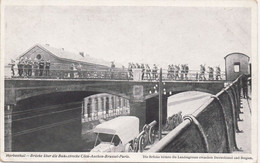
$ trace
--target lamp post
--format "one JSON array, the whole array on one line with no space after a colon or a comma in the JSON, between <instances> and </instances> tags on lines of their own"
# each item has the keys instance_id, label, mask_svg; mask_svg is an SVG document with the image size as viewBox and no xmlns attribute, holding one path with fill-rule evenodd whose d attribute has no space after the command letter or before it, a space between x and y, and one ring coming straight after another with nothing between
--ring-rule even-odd
<instances>
[{"instance_id":1,"label":"lamp post","mask_svg":"<svg viewBox=\"0 0 260 163\"><path fill-rule=\"evenodd\" d=\"M162 81L162 68L160 68L159 83L159 141L162 137L162 92L163 88Z\"/></svg>"}]
</instances>

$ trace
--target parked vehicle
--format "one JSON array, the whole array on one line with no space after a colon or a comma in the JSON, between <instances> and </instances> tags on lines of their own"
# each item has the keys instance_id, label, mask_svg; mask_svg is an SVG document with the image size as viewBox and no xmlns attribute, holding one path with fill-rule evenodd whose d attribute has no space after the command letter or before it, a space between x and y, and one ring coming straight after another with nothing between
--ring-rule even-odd
<instances>
[{"instance_id":1,"label":"parked vehicle","mask_svg":"<svg viewBox=\"0 0 260 163\"><path fill-rule=\"evenodd\" d=\"M92 152L132 152L133 150L133 141L139 134L139 120L137 117L133 116L121 116L105 122L96 126L93 131L97 134L96 139L94 147L91 151Z\"/></svg>"}]
</instances>

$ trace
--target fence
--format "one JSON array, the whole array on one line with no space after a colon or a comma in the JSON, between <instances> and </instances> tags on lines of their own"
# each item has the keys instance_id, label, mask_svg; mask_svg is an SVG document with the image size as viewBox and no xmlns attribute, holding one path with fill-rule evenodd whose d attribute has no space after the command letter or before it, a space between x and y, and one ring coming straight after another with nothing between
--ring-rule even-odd
<instances>
[{"instance_id":1,"label":"fence","mask_svg":"<svg viewBox=\"0 0 260 163\"><path fill-rule=\"evenodd\" d=\"M21 69L13 68L14 76L10 66L5 66L5 77L8 78L12 77L13 78L32 78L55 79L90 79L113 80L137 80L135 79L146 81L158 81L159 77L159 71L150 73L144 72L140 69L139 73L133 73L126 70L115 69L99 70L93 70L95 69L87 70L82 70L56 69L33 69L35 68L30 69L26 68ZM163 72L162 77L164 81L187 81L191 80L193 81L214 80L225 80L225 73L221 72L220 74L214 73L211 76L207 71L203 74L196 70L190 70L186 75L180 72L176 73L171 73L164 69Z\"/></svg>"},{"instance_id":2,"label":"fence","mask_svg":"<svg viewBox=\"0 0 260 163\"><path fill-rule=\"evenodd\" d=\"M233 82L224 88L218 93L214 95L191 115L184 116L184 121L174 129L150 149L148 152L160 152L201 153L229 153L238 150L235 137L235 133L239 131L238 124L240 109L240 86L243 75L242 75Z\"/></svg>"}]
</instances>

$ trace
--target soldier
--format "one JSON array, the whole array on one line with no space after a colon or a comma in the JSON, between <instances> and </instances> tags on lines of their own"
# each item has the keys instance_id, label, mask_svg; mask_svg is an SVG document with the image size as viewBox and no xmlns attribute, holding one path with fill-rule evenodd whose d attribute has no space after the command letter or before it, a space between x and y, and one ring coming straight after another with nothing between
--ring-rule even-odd
<instances>
[{"instance_id":1,"label":"soldier","mask_svg":"<svg viewBox=\"0 0 260 163\"><path fill-rule=\"evenodd\" d=\"M43 57L39 63L39 68L40 72L39 76L43 76L44 66L44 60Z\"/></svg>"},{"instance_id":2,"label":"soldier","mask_svg":"<svg viewBox=\"0 0 260 163\"><path fill-rule=\"evenodd\" d=\"M24 62L24 69L25 75L27 78L28 74L28 59L29 58L25 57Z\"/></svg>"},{"instance_id":3,"label":"soldier","mask_svg":"<svg viewBox=\"0 0 260 163\"><path fill-rule=\"evenodd\" d=\"M82 66L79 62L77 68L78 73L78 77L81 78L82 78Z\"/></svg>"},{"instance_id":4,"label":"soldier","mask_svg":"<svg viewBox=\"0 0 260 163\"><path fill-rule=\"evenodd\" d=\"M24 64L23 57L21 57L19 61L17 67L18 65L18 73L20 77L23 75Z\"/></svg>"},{"instance_id":5,"label":"soldier","mask_svg":"<svg viewBox=\"0 0 260 163\"><path fill-rule=\"evenodd\" d=\"M133 77L132 68L132 64L130 62L128 65L128 73L130 78L132 79Z\"/></svg>"},{"instance_id":6,"label":"soldier","mask_svg":"<svg viewBox=\"0 0 260 163\"><path fill-rule=\"evenodd\" d=\"M213 68L209 66L208 68L209 70L209 80L214 80L214 74L213 76L214 72L214 69Z\"/></svg>"},{"instance_id":7,"label":"soldier","mask_svg":"<svg viewBox=\"0 0 260 163\"><path fill-rule=\"evenodd\" d=\"M206 80L205 75L205 65L200 65L200 71L199 80Z\"/></svg>"},{"instance_id":8,"label":"soldier","mask_svg":"<svg viewBox=\"0 0 260 163\"><path fill-rule=\"evenodd\" d=\"M151 80L151 73L150 75L151 71L151 70L148 64L146 64L146 78ZM148 77L149 75L149 79Z\"/></svg>"},{"instance_id":9,"label":"soldier","mask_svg":"<svg viewBox=\"0 0 260 163\"><path fill-rule=\"evenodd\" d=\"M50 60L47 60L45 64L45 72L46 76L49 76L50 74Z\"/></svg>"},{"instance_id":10,"label":"soldier","mask_svg":"<svg viewBox=\"0 0 260 163\"><path fill-rule=\"evenodd\" d=\"M71 69L70 74L70 78L74 78L74 72L75 66L73 62L70 67L70 71Z\"/></svg>"},{"instance_id":11,"label":"soldier","mask_svg":"<svg viewBox=\"0 0 260 163\"><path fill-rule=\"evenodd\" d=\"M183 63L181 66L181 80L185 79L184 78L185 69L185 65Z\"/></svg>"},{"instance_id":12,"label":"soldier","mask_svg":"<svg viewBox=\"0 0 260 163\"><path fill-rule=\"evenodd\" d=\"M39 67L39 62L37 58L35 58L34 61L33 66L34 72L34 76L38 77L36 76L40 75L38 73L39 69L38 71Z\"/></svg>"},{"instance_id":13,"label":"soldier","mask_svg":"<svg viewBox=\"0 0 260 163\"><path fill-rule=\"evenodd\" d=\"M167 74L167 78L170 79L172 78L171 71L171 65L168 65L167 73L168 72Z\"/></svg>"},{"instance_id":14,"label":"soldier","mask_svg":"<svg viewBox=\"0 0 260 163\"><path fill-rule=\"evenodd\" d=\"M32 67L33 63L31 58L29 58L28 61L27 65L28 71L28 76L32 76Z\"/></svg>"},{"instance_id":15,"label":"soldier","mask_svg":"<svg viewBox=\"0 0 260 163\"><path fill-rule=\"evenodd\" d=\"M144 80L144 78L145 68L143 62L141 65L142 73L141 79Z\"/></svg>"},{"instance_id":16,"label":"soldier","mask_svg":"<svg viewBox=\"0 0 260 163\"><path fill-rule=\"evenodd\" d=\"M153 66L152 74L153 76L154 81L155 80L157 79L157 73L158 69L155 63Z\"/></svg>"},{"instance_id":17,"label":"soldier","mask_svg":"<svg viewBox=\"0 0 260 163\"><path fill-rule=\"evenodd\" d=\"M135 64L133 62L132 64L132 68L137 68Z\"/></svg>"},{"instance_id":18,"label":"soldier","mask_svg":"<svg viewBox=\"0 0 260 163\"><path fill-rule=\"evenodd\" d=\"M221 80L221 70L219 66L217 66L216 69L216 80Z\"/></svg>"},{"instance_id":19,"label":"soldier","mask_svg":"<svg viewBox=\"0 0 260 163\"><path fill-rule=\"evenodd\" d=\"M11 58L11 63L7 64L11 66L12 77L16 76L15 75L14 69L15 63L16 62L12 59Z\"/></svg>"},{"instance_id":20,"label":"soldier","mask_svg":"<svg viewBox=\"0 0 260 163\"><path fill-rule=\"evenodd\" d=\"M137 62L136 64L136 68L141 68L141 67Z\"/></svg>"},{"instance_id":21,"label":"soldier","mask_svg":"<svg viewBox=\"0 0 260 163\"><path fill-rule=\"evenodd\" d=\"M115 66L114 61L111 62L110 75L110 79L113 79L114 77L114 72Z\"/></svg>"},{"instance_id":22,"label":"soldier","mask_svg":"<svg viewBox=\"0 0 260 163\"><path fill-rule=\"evenodd\" d=\"M176 80L180 78L179 73L180 68L179 65L175 65L175 80Z\"/></svg>"},{"instance_id":23,"label":"soldier","mask_svg":"<svg viewBox=\"0 0 260 163\"><path fill-rule=\"evenodd\" d=\"M189 67L188 64L185 64L185 79L188 80Z\"/></svg>"}]
</instances>

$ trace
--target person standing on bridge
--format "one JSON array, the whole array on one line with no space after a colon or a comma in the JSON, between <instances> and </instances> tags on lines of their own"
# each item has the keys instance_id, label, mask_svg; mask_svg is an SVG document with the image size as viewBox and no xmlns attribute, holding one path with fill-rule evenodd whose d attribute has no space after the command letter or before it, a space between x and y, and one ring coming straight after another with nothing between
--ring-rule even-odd
<instances>
[{"instance_id":1,"label":"person standing on bridge","mask_svg":"<svg viewBox=\"0 0 260 163\"><path fill-rule=\"evenodd\" d=\"M217 66L216 69L216 80L221 80L221 70L219 66Z\"/></svg>"},{"instance_id":2,"label":"person standing on bridge","mask_svg":"<svg viewBox=\"0 0 260 163\"><path fill-rule=\"evenodd\" d=\"M180 69L179 65L175 65L175 80L179 79L180 78L179 73Z\"/></svg>"},{"instance_id":3,"label":"person standing on bridge","mask_svg":"<svg viewBox=\"0 0 260 163\"><path fill-rule=\"evenodd\" d=\"M114 72L115 66L114 61L111 62L110 75L110 79L114 79Z\"/></svg>"},{"instance_id":4,"label":"person standing on bridge","mask_svg":"<svg viewBox=\"0 0 260 163\"><path fill-rule=\"evenodd\" d=\"M19 61L17 67L18 65L18 73L20 77L23 75L24 64L23 57L21 57Z\"/></svg>"},{"instance_id":5,"label":"person standing on bridge","mask_svg":"<svg viewBox=\"0 0 260 163\"><path fill-rule=\"evenodd\" d=\"M44 66L44 60L43 57L39 63L39 68L40 72L39 76L43 76Z\"/></svg>"},{"instance_id":6,"label":"person standing on bridge","mask_svg":"<svg viewBox=\"0 0 260 163\"><path fill-rule=\"evenodd\" d=\"M205 74L206 68L205 70L205 65L200 65L200 69L199 80L206 80Z\"/></svg>"},{"instance_id":7,"label":"person standing on bridge","mask_svg":"<svg viewBox=\"0 0 260 163\"><path fill-rule=\"evenodd\" d=\"M36 78L39 74L38 73L39 69L38 71L39 67L39 62L37 58L35 58L34 60L33 67L34 71L34 75Z\"/></svg>"},{"instance_id":8,"label":"person standing on bridge","mask_svg":"<svg viewBox=\"0 0 260 163\"><path fill-rule=\"evenodd\" d=\"M128 65L128 75L131 80L133 77L132 68L132 64L130 62Z\"/></svg>"},{"instance_id":9,"label":"person standing on bridge","mask_svg":"<svg viewBox=\"0 0 260 163\"><path fill-rule=\"evenodd\" d=\"M70 78L74 78L74 74L75 66L73 62L70 67L70 71L71 69L70 74Z\"/></svg>"},{"instance_id":10,"label":"person standing on bridge","mask_svg":"<svg viewBox=\"0 0 260 163\"><path fill-rule=\"evenodd\" d=\"M214 74L213 76L214 72L214 69L213 68L209 66L208 68L209 70L209 80L214 80Z\"/></svg>"},{"instance_id":11,"label":"person standing on bridge","mask_svg":"<svg viewBox=\"0 0 260 163\"><path fill-rule=\"evenodd\" d=\"M150 75L151 71L151 70L148 64L146 64L146 78L150 80L151 80L151 73Z\"/></svg>"},{"instance_id":12,"label":"person standing on bridge","mask_svg":"<svg viewBox=\"0 0 260 163\"><path fill-rule=\"evenodd\" d=\"M32 75L32 67L33 63L31 58L29 58L28 61L28 66L27 64L28 70L28 76L31 77Z\"/></svg>"},{"instance_id":13,"label":"person standing on bridge","mask_svg":"<svg viewBox=\"0 0 260 163\"><path fill-rule=\"evenodd\" d=\"M145 70L144 64L142 62L141 67L142 71L141 80L144 80L144 76Z\"/></svg>"},{"instance_id":14,"label":"person standing on bridge","mask_svg":"<svg viewBox=\"0 0 260 163\"><path fill-rule=\"evenodd\" d=\"M158 69L155 63L153 66L152 74L153 76L154 81L155 80L157 79L157 73Z\"/></svg>"},{"instance_id":15,"label":"person standing on bridge","mask_svg":"<svg viewBox=\"0 0 260 163\"><path fill-rule=\"evenodd\" d=\"M11 66L12 77L16 76L15 75L14 66L15 66L15 62L12 58L11 61L11 63L7 64Z\"/></svg>"},{"instance_id":16,"label":"person standing on bridge","mask_svg":"<svg viewBox=\"0 0 260 163\"><path fill-rule=\"evenodd\" d=\"M50 60L47 60L45 66L45 72L46 76L49 76L50 74Z\"/></svg>"},{"instance_id":17,"label":"person standing on bridge","mask_svg":"<svg viewBox=\"0 0 260 163\"><path fill-rule=\"evenodd\" d=\"M29 58L25 57L24 62L24 69L25 75L27 78L28 74L28 59Z\"/></svg>"},{"instance_id":18,"label":"person standing on bridge","mask_svg":"<svg viewBox=\"0 0 260 163\"><path fill-rule=\"evenodd\" d=\"M189 67L188 64L185 64L185 80L188 80Z\"/></svg>"},{"instance_id":19,"label":"person standing on bridge","mask_svg":"<svg viewBox=\"0 0 260 163\"><path fill-rule=\"evenodd\" d=\"M81 78L82 78L82 66L79 62L77 66L78 77Z\"/></svg>"}]
</instances>

